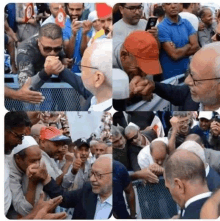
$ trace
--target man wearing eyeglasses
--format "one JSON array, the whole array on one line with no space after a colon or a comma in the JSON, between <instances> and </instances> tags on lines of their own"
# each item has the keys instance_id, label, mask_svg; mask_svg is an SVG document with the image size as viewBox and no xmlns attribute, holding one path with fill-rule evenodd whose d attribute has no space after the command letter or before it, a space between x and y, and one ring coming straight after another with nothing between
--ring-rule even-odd
<instances>
[{"instance_id":1,"label":"man wearing eyeglasses","mask_svg":"<svg viewBox=\"0 0 220 221\"><path fill-rule=\"evenodd\" d=\"M18 76L20 87L27 81L28 77L31 77L31 84L30 88L33 90L37 90L50 78L52 74L59 75L59 78L68 83L73 87L81 94L86 98L92 94L84 88L82 81L80 77L75 75L69 70L64 66L71 62L71 59L65 58L65 53L64 55L63 48L62 30L57 24L50 23L41 27L39 31L39 35L34 36L21 43L18 48L17 62L18 64Z\"/></svg>"},{"instance_id":2,"label":"man wearing eyeglasses","mask_svg":"<svg viewBox=\"0 0 220 221\"><path fill-rule=\"evenodd\" d=\"M94 162L90 175L90 182L86 182L81 189L76 190L72 191L65 191L59 186L56 183L50 176L44 176L44 186L43 190L52 198L53 198L59 195L63 196L63 201L60 206L68 208L75 208L74 213L72 219L107 219L111 217L112 213L112 156L108 154L109 155L104 155L100 157ZM35 176L35 174L32 175Z\"/></svg>"},{"instance_id":3,"label":"man wearing eyeglasses","mask_svg":"<svg viewBox=\"0 0 220 221\"><path fill-rule=\"evenodd\" d=\"M113 25L114 35L113 37L115 46L118 41L120 42L124 42L125 38L132 32L138 30L145 30L147 24L147 20L143 19L140 18L142 18L144 6L140 3L120 3L119 5L119 9L122 15L122 19L121 19ZM157 27L153 27L147 31L150 33L157 39Z\"/></svg>"}]
</instances>

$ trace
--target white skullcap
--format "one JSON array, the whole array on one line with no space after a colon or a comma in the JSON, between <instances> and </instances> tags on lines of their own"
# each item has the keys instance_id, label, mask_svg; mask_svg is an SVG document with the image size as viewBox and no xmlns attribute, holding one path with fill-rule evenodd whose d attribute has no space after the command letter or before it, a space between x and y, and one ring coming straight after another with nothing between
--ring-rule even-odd
<instances>
[{"instance_id":1,"label":"white skullcap","mask_svg":"<svg viewBox=\"0 0 220 221\"><path fill-rule=\"evenodd\" d=\"M168 145L168 138L166 137L160 137L155 139L150 143L152 143L157 141L161 141L167 145Z\"/></svg>"},{"instance_id":2,"label":"white skullcap","mask_svg":"<svg viewBox=\"0 0 220 221\"><path fill-rule=\"evenodd\" d=\"M90 13L88 16L88 20L92 22L96 21L98 19L97 12L96 10L91 12Z\"/></svg>"},{"instance_id":3,"label":"white skullcap","mask_svg":"<svg viewBox=\"0 0 220 221\"><path fill-rule=\"evenodd\" d=\"M200 111L199 114L198 118L201 119L199 118L204 118L208 120L211 120L213 115L213 112L211 111Z\"/></svg>"},{"instance_id":4,"label":"white skullcap","mask_svg":"<svg viewBox=\"0 0 220 221\"><path fill-rule=\"evenodd\" d=\"M22 144L16 146L13 150L13 154L16 154L22 150L27 148L31 146L38 145L38 144L35 139L31 136L24 136L24 139L22 140Z\"/></svg>"}]
</instances>

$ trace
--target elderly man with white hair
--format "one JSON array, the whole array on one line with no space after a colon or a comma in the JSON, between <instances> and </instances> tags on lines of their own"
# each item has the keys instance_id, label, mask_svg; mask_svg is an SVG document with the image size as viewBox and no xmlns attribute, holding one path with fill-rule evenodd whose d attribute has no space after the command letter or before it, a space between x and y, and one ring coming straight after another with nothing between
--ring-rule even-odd
<instances>
[{"instance_id":1,"label":"elderly man with white hair","mask_svg":"<svg viewBox=\"0 0 220 221\"><path fill-rule=\"evenodd\" d=\"M103 40L98 40L85 50L82 60L81 70L83 75L81 77L85 88L93 94L93 98L87 100L87 106L83 110L96 111L105 111L109 110L112 106L112 39L101 39Z\"/></svg>"},{"instance_id":2,"label":"elderly man with white hair","mask_svg":"<svg viewBox=\"0 0 220 221\"><path fill-rule=\"evenodd\" d=\"M187 150L194 153L195 154L200 157L200 158L203 162L205 167L207 182L209 190L212 191L216 189L220 184L220 177L218 173L213 169L212 169L206 161L204 149L196 142L194 141L185 141L185 142L181 144L178 148L178 149L182 149Z\"/></svg>"},{"instance_id":3,"label":"elderly man with white hair","mask_svg":"<svg viewBox=\"0 0 220 221\"><path fill-rule=\"evenodd\" d=\"M216 42L214 43L208 44L203 47L193 56L190 66L189 72L187 77L184 82L189 86L191 94L193 101L200 103L200 110L211 111L215 111L220 109L220 42Z\"/></svg>"}]
</instances>

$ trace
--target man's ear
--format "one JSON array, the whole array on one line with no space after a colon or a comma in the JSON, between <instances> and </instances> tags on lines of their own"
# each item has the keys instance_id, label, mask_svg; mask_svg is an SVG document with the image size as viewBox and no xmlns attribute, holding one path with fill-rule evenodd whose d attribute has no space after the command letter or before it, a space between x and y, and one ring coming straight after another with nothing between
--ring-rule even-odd
<instances>
[{"instance_id":1,"label":"man's ear","mask_svg":"<svg viewBox=\"0 0 220 221\"><path fill-rule=\"evenodd\" d=\"M122 48L120 52L120 57L121 61L125 61L128 55L128 53L126 49Z\"/></svg>"},{"instance_id":2,"label":"man's ear","mask_svg":"<svg viewBox=\"0 0 220 221\"><path fill-rule=\"evenodd\" d=\"M123 15L123 7L121 6L119 6L120 13Z\"/></svg>"},{"instance_id":3,"label":"man's ear","mask_svg":"<svg viewBox=\"0 0 220 221\"><path fill-rule=\"evenodd\" d=\"M177 189L175 190L179 190L177 191L181 194L184 194L185 192L185 185L183 181L177 178L174 179L174 184Z\"/></svg>"},{"instance_id":4,"label":"man's ear","mask_svg":"<svg viewBox=\"0 0 220 221\"><path fill-rule=\"evenodd\" d=\"M94 75L95 75L94 78L94 84L95 88L99 88L104 82L105 80L105 76L102 72L98 70L99 71L96 71Z\"/></svg>"}]
</instances>

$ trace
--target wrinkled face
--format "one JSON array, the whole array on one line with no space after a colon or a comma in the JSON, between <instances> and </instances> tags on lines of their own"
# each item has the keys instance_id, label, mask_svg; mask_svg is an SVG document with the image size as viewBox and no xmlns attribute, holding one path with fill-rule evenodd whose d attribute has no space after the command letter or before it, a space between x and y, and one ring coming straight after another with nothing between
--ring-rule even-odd
<instances>
[{"instance_id":1,"label":"wrinkled face","mask_svg":"<svg viewBox=\"0 0 220 221\"><path fill-rule=\"evenodd\" d=\"M167 180L166 179L165 177L165 185L169 190L171 194L174 201L182 208L184 208L184 204L185 204L179 192L179 189L178 189L176 184L174 183L172 183Z\"/></svg>"},{"instance_id":2,"label":"wrinkled face","mask_svg":"<svg viewBox=\"0 0 220 221\"><path fill-rule=\"evenodd\" d=\"M101 196L104 195L108 194L112 192L112 173L111 160L106 158L105 163L102 161L95 161L95 163L93 164L91 173L90 180L92 187L92 189L93 193L101 195ZM105 174L106 173L108 174Z\"/></svg>"},{"instance_id":3,"label":"wrinkled face","mask_svg":"<svg viewBox=\"0 0 220 221\"><path fill-rule=\"evenodd\" d=\"M104 19L105 18L100 18L100 21L102 29L104 29L105 33L105 35L106 35L110 34L108 33L111 32L113 28L112 25L112 15L108 16L108 17Z\"/></svg>"},{"instance_id":4,"label":"wrinkled face","mask_svg":"<svg viewBox=\"0 0 220 221\"><path fill-rule=\"evenodd\" d=\"M128 141L129 140L131 143L132 144L137 146L141 146L142 144L142 138L139 130L135 131L131 131L129 134L128 133L126 137Z\"/></svg>"},{"instance_id":5,"label":"wrinkled face","mask_svg":"<svg viewBox=\"0 0 220 221\"><path fill-rule=\"evenodd\" d=\"M62 37L59 38L54 40L50 38L44 37L44 36L38 39L38 46L42 56L46 57L49 56L57 56L62 49L63 45Z\"/></svg>"},{"instance_id":6,"label":"wrinkled face","mask_svg":"<svg viewBox=\"0 0 220 221\"><path fill-rule=\"evenodd\" d=\"M179 13L179 4L177 3L164 3L163 5L163 9L164 9L166 14L170 17L176 17Z\"/></svg>"},{"instance_id":7,"label":"wrinkled face","mask_svg":"<svg viewBox=\"0 0 220 221\"><path fill-rule=\"evenodd\" d=\"M95 152L96 158L99 158L99 156L105 154L106 152L106 147L107 149L106 145L105 145L101 143L100 143L96 145L96 151Z\"/></svg>"},{"instance_id":8,"label":"wrinkled face","mask_svg":"<svg viewBox=\"0 0 220 221\"><path fill-rule=\"evenodd\" d=\"M190 116L186 116L188 117L178 117L179 123L179 133L185 135L187 135L189 132L190 126L189 128L190 120Z\"/></svg>"},{"instance_id":9,"label":"wrinkled face","mask_svg":"<svg viewBox=\"0 0 220 221\"><path fill-rule=\"evenodd\" d=\"M56 158L55 159L59 158L60 154L62 154L63 148L63 142L58 141L54 141L45 140L41 141L44 147L45 152L52 158Z\"/></svg>"},{"instance_id":10,"label":"wrinkled face","mask_svg":"<svg viewBox=\"0 0 220 221\"><path fill-rule=\"evenodd\" d=\"M205 131L210 129L211 120L206 119L204 118L200 118L199 121L199 125L201 129Z\"/></svg>"},{"instance_id":11,"label":"wrinkled face","mask_svg":"<svg viewBox=\"0 0 220 221\"><path fill-rule=\"evenodd\" d=\"M68 3L67 5L67 9L70 17L72 21L74 19L80 20L81 17L83 12L84 8L82 3Z\"/></svg>"},{"instance_id":12,"label":"wrinkled face","mask_svg":"<svg viewBox=\"0 0 220 221\"><path fill-rule=\"evenodd\" d=\"M62 8L64 11L64 3L51 3L50 5L50 9L51 13L55 19L57 17L59 9L59 7L63 7Z\"/></svg>"},{"instance_id":13,"label":"wrinkled face","mask_svg":"<svg viewBox=\"0 0 220 221\"><path fill-rule=\"evenodd\" d=\"M212 40L213 42L220 41L220 24L219 22L215 30L215 34L213 35Z\"/></svg>"},{"instance_id":14,"label":"wrinkled face","mask_svg":"<svg viewBox=\"0 0 220 221\"><path fill-rule=\"evenodd\" d=\"M136 58L135 57L135 56L128 52L126 53L121 53L121 62L124 70L127 74L129 78L129 81L131 81L134 76L139 76L143 77L147 75L139 68Z\"/></svg>"},{"instance_id":15,"label":"wrinkled face","mask_svg":"<svg viewBox=\"0 0 220 221\"><path fill-rule=\"evenodd\" d=\"M213 18L212 11L210 9L206 9L208 10L205 10L204 16L201 18L202 22L207 25L211 25L213 22Z\"/></svg>"},{"instance_id":16,"label":"wrinkled face","mask_svg":"<svg viewBox=\"0 0 220 221\"><path fill-rule=\"evenodd\" d=\"M152 152L151 153L153 159L155 163L156 163L161 166L162 166L164 161L166 157L166 152L165 148L153 148ZM161 142L156 142L158 143L153 145L163 145L163 143Z\"/></svg>"},{"instance_id":17,"label":"wrinkled face","mask_svg":"<svg viewBox=\"0 0 220 221\"><path fill-rule=\"evenodd\" d=\"M82 59L81 76L83 83L86 89L90 91L93 95L95 92L95 76L94 69L88 68L92 66L91 65L90 59L92 54L92 50L89 49L85 51ZM88 67L85 67L86 66Z\"/></svg>"},{"instance_id":18,"label":"wrinkled face","mask_svg":"<svg viewBox=\"0 0 220 221\"><path fill-rule=\"evenodd\" d=\"M5 149L4 151L6 155L7 153L7 155L11 153L11 152L14 148L15 147L20 144L22 144L22 136L26 135L26 128L25 126L23 127L19 127L13 128L10 130L6 130L5 133Z\"/></svg>"},{"instance_id":19,"label":"wrinkled face","mask_svg":"<svg viewBox=\"0 0 220 221\"><path fill-rule=\"evenodd\" d=\"M126 148L125 147L126 141L124 137L120 134L119 135L115 137L113 135L112 138L112 142L113 148L122 149Z\"/></svg>"},{"instance_id":20,"label":"wrinkled face","mask_svg":"<svg viewBox=\"0 0 220 221\"><path fill-rule=\"evenodd\" d=\"M89 156L89 148L86 146L82 146L84 145L80 146L79 149L78 147L76 152L75 155L78 153L80 153L80 159L81 159L83 163L87 161L87 159Z\"/></svg>"},{"instance_id":21,"label":"wrinkled face","mask_svg":"<svg viewBox=\"0 0 220 221\"><path fill-rule=\"evenodd\" d=\"M218 80L214 79L216 77L214 73L212 61L208 61L211 59L215 59L211 55L209 59L208 56L210 54L209 50L206 54L202 53L199 53L195 54L191 62L190 66L191 72L187 77L184 82L189 86L191 94L192 99L196 102L200 102L204 104L205 105L214 105L218 102L219 96L219 92L220 88ZM202 80L204 79L212 79L214 80L195 81L198 80Z\"/></svg>"},{"instance_id":22,"label":"wrinkled face","mask_svg":"<svg viewBox=\"0 0 220 221\"><path fill-rule=\"evenodd\" d=\"M126 3L125 6L119 6L120 11L122 15L124 21L129 24L132 25L136 25L138 23L142 16L143 11L143 7L141 3Z\"/></svg>"},{"instance_id":23,"label":"wrinkled face","mask_svg":"<svg viewBox=\"0 0 220 221\"><path fill-rule=\"evenodd\" d=\"M25 150L26 156L23 160L21 157L17 156L16 158L16 162L18 165L23 171L24 172L26 172L26 169L32 164L37 164L35 165L40 166L40 162L42 155L41 151L39 147L40 146L35 145L30 147Z\"/></svg>"},{"instance_id":24,"label":"wrinkled face","mask_svg":"<svg viewBox=\"0 0 220 221\"><path fill-rule=\"evenodd\" d=\"M92 26L93 24L93 28L97 31L101 30L102 26L101 25L100 19L96 19L98 20L93 21Z\"/></svg>"}]
</instances>

